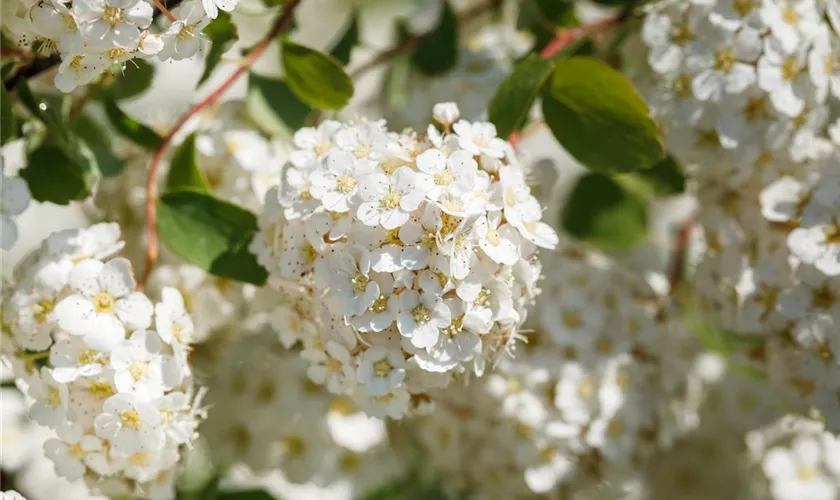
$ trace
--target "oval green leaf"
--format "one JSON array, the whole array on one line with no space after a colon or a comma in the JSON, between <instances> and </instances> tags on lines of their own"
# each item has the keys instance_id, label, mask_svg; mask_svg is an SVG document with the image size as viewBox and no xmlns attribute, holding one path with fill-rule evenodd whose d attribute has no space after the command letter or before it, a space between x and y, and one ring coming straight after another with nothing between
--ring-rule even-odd
<instances>
[{"instance_id":1,"label":"oval green leaf","mask_svg":"<svg viewBox=\"0 0 840 500\"><path fill-rule=\"evenodd\" d=\"M658 127L650 115L648 106L626 78L604 63L586 57L575 57L557 62L548 92L543 95L543 111L544 117L554 136L567 151L585 166L598 172L629 172L649 167L664 157L664 150Z\"/></svg>"},{"instance_id":2,"label":"oval green leaf","mask_svg":"<svg viewBox=\"0 0 840 500\"><path fill-rule=\"evenodd\" d=\"M125 114L119 107L115 101L111 99L106 99L103 104L105 109L106 115L118 133L138 145L148 149L153 149L159 146L162 140L160 136L150 128L144 125Z\"/></svg>"},{"instance_id":3,"label":"oval green leaf","mask_svg":"<svg viewBox=\"0 0 840 500\"><path fill-rule=\"evenodd\" d=\"M457 16L448 0L441 0L443 3L441 17L437 26L430 32L423 36L410 56L414 66L423 73L430 76L439 75L451 69L456 65L459 53L458 38L458 23Z\"/></svg>"},{"instance_id":4,"label":"oval green leaf","mask_svg":"<svg viewBox=\"0 0 840 500\"><path fill-rule=\"evenodd\" d=\"M209 192L209 185L204 174L198 167L195 140L196 142L196 134L192 132L174 152L172 158L170 168L166 180L166 191L174 191L188 189L200 192Z\"/></svg>"},{"instance_id":5,"label":"oval green leaf","mask_svg":"<svg viewBox=\"0 0 840 500\"><path fill-rule=\"evenodd\" d=\"M489 104L489 120L496 126L498 135L505 138L522 126L535 99L540 90L550 76L553 68L553 63L534 54L532 54L525 59L518 63L512 72L501 85Z\"/></svg>"},{"instance_id":6,"label":"oval green leaf","mask_svg":"<svg viewBox=\"0 0 840 500\"><path fill-rule=\"evenodd\" d=\"M90 196L90 188L94 180L93 174L88 172L60 148L50 145L44 145L32 150L27 157L27 166L18 173L27 183L33 198L38 201L55 203L61 205L66 205L71 201L80 201Z\"/></svg>"},{"instance_id":7,"label":"oval green leaf","mask_svg":"<svg viewBox=\"0 0 840 500\"><path fill-rule=\"evenodd\" d=\"M342 68L340 61L331 56L287 40L283 38L281 59L284 67L286 82L294 94L306 103L316 108L337 110L345 107L354 94L354 87L352 81Z\"/></svg>"},{"instance_id":8,"label":"oval green leaf","mask_svg":"<svg viewBox=\"0 0 840 500\"><path fill-rule=\"evenodd\" d=\"M265 133L269 135L288 135L304 125L312 109L295 95L284 81L274 78L261 76L255 73L249 74L248 92L246 98L246 112L256 125Z\"/></svg>"},{"instance_id":9,"label":"oval green leaf","mask_svg":"<svg viewBox=\"0 0 840 500\"><path fill-rule=\"evenodd\" d=\"M220 10L218 17L209 23L203 30L204 35L210 40L212 44L205 59L205 68L197 84L200 85L206 81L210 76L215 68L221 60L223 54L228 51L239 38L237 26L232 20L230 14Z\"/></svg>"}]
</instances>

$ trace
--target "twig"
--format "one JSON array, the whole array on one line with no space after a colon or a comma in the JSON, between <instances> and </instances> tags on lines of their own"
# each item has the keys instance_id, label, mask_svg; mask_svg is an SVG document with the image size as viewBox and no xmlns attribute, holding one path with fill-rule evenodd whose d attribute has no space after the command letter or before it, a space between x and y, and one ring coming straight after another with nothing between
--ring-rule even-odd
<instances>
[{"instance_id":1,"label":"twig","mask_svg":"<svg viewBox=\"0 0 840 500\"><path fill-rule=\"evenodd\" d=\"M353 70L349 75L354 80L376 67L389 61L394 58L411 51L422 41L432 33L431 31L410 37L395 46L376 55L373 59ZM482 14L497 8L502 4L503 0L490 0L482 4L477 5L458 14L458 18L459 24L472 22Z\"/></svg>"},{"instance_id":2,"label":"twig","mask_svg":"<svg viewBox=\"0 0 840 500\"><path fill-rule=\"evenodd\" d=\"M667 278L669 285L669 292L673 293L675 289L681 281L683 276L691 233L697 221L697 214L692 214L686 220L681 223L671 246L667 268Z\"/></svg>"},{"instance_id":3,"label":"twig","mask_svg":"<svg viewBox=\"0 0 840 500\"><path fill-rule=\"evenodd\" d=\"M30 55L29 51L21 48L7 47L2 47L0 50L0 56L16 56L25 57Z\"/></svg>"},{"instance_id":4,"label":"twig","mask_svg":"<svg viewBox=\"0 0 840 500\"><path fill-rule=\"evenodd\" d=\"M208 96L194 105L183 115L163 138L160 144L156 149L148 173L146 187L146 220L147 240L146 265L141 279L138 284L138 290L142 290L145 285L158 258L158 237L156 227L157 175L165 153L175 134L194 116L207 106L218 100L253 64L262 54L276 37L290 25L294 11L301 0L288 0L283 12L271 29L251 50L234 72Z\"/></svg>"},{"instance_id":5,"label":"twig","mask_svg":"<svg viewBox=\"0 0 840 500\"><path fill-rule=\"evenodd\" d=\"M603 29L615 26L619 24L629 16L631 11L626 9L588 24L573 28L560 30L556 33L555 38L548 43L540 52L540 57L545 58L551 58L572 43L583 37L593 34Z\"/></svg>"},{"instance_id":6,"label":"twig","mask_svg":"<svg viewBox=\"0 0 840 500\"><path fill-rule=\"evenodd\" d=\"M162 4L160 0L152 0L153 3L168 20L174 23L177 20L175 16Z\"/></svg>"}]
</instances>

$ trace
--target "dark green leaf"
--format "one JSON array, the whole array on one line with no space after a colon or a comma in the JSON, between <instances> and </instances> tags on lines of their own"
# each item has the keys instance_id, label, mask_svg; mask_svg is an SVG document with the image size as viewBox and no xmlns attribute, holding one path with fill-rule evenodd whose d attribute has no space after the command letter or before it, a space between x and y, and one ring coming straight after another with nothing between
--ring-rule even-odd
<instances>
[{"instance_id":1,"label":"dark green leaf","mask_svg":"<svg viewBox=\"0 0 840 500\"><path fill-rule=\"evenodd\" d=\"M205 61L205 68L198 82L198 86L204 83L221 60L223 54L228 51L231 47L239 38L237 26L233 22L229 13L220 10L218 17L211 22L204 28L203 33L212 43L211 47L207 54Z\"/></svg>"},{"instance_id":2,"label":"dark green leaf","mask_svg":"<svg viewBox=\"0 0 840 500\"><path fill-rule=\"evenodd\" d=\"M157 205L157 229L161 239L169 249L183 258L215 275L258 285L265 283L267 276L266 270L258 264L255 256L248 251L248 247L258 227L255 215L242 208L201 192L187 190L168 193L162 196Z\"/></svg>"},{"instance_id":3,"label":"dark green leaf","mask_svg":"<svg viewBox=\"0 0 840 500\"><path fill-rule=\"evenodd\" d=\"M103 103L107 116L118 133L138 145L148 149L153 149L160 145L162 138L150 128L142 124L125 114L119 107L115 101L107 99Z\"/></svg>"},{"instance_id":4,"label":"dark green leaf","mask_svg":"<svg viewBox=\"0 0 840 500\"><path fill-rule=\"evenodd\" d=\"M106 98L117 100L127 99L144 93L151 85L154 77L155 67L138 57L127 62L121 72L119 72L113 81L101 95Z\"/></svg>"},{"instance_id":5,"label":"dark green leaf","mask_svg":"<svg viewBox=\"0 0 840 500\"><path fill-rule=\"evenodd\" d=\"M287 0L262 0L263 5L270 8L281 6L285 4Z\"/></svg>"},{"instance_id":6,"label":"dark green leaf","mask_svg":"<svg viewBox=\"0 0 840 500\"><path fill-rule=\"evenodd\" d=\"M215 500L275 500L275 497L264 490L260 489L251 489L253 490L233 491L228 491L220 492L215 498Z\"/></svg>"},{"instance_id":7,"label":"dark green leaf","mask_svg":"<svg viewBox=\"0 0 840 500\"><path fill-rule=\"evenodd\" d=\"M199 169L196 156L195 133L189 135L179 147L174 151L169 172L166 181L166 188L169 192L186 189L202 192L209 192L209 185L202 171Z\"/></svg>"},{"instance_id":8,"label":"dark green leaf","mask_svg":"<svg viewBox=\"0 0 840 500\"><path fill-rule=\"evenodd\" d=\"M90 195L90 189L93 179L91 174L89 173L66 153L56 146L47 145L36 148L27 155L27 167L21 170L19 175L26 181L34 199L38 201L46 201L62 205L66 205L71 201L83 200Z\"/></svg>"},{"instance_id":9,"label":"dark green leaf","mask_svg":"<svg viewBox=\"0 0 840 500\"><path fill-rule=\"evenodd\" d=\"M14 113L11 99L4 86L0 86L0 123L0 145L5 144L19 136L19 131L16 117Z\"/></svg>"},{"instance_id":10,"label":"dark green leaf","mask_svg":"<svg viewBox=\"0 0 840 500\"><path fill-rule=\"evenodd\" d=\"M506 138L514 131L521 128L536 97L542 87L551 74L553 67L552 62L533 54L517 64L513 71L501 85L489 104L489 120L496 126L498 134L501 138Z\"/></svg>"},{"instance_id":11,"label":"dark green leaf","mask_svg":"<svg viewBox=\"0 0 840 500\"><path fill-rule=\"evenodd\" d=\"M340 109L347 105L354 92L353 82L342 68L340 62L333 57L283 38L281 57L285 73L286 82L295 95L311 106L320 109Z\"/></svg>"},{"instance_id":12,"label":"dark green leaf","mask_svg":"<svg viewBox=\"0 0 840 500\"><path fill-rule=\"evenodd\" d=\"M70 95L57 95L53 94L36 96L31 91L25 79L18 82L17 90L18 96L21 102L34 117L46 125L48 131L55 140L66 148L71 148L67 126L71 101Z\"/></svg>"},{"instance_id":13,"label":"dark green leaf","mask_svg":"<svg viewBox=\"0 0 840 500\"><path fill-rule=\"evenodd\" d=\"M312 109L295 95L284 81L251 73L249 77L249 86L246 101L246 111L257 126L264 132L269 135L287 134L303 126Z\"/></svg>"},{"instance_id":14,"label":"dark green leaf","mask_svg":"<svg viewBox=\"0 0 840 500\"><path fill-rule=\"evenodd\" d=\"M561 215L563 229L574 237L591 243L606 250L626 250L631 249L645 238L647 229L647 201L635 190L629 188L617 179L595 172L589 172L579 178L566 202Z\"/></svg>"},{"instance_id":15,"label":"dark green leaf","mask_svg":"<svg viewBox=\"0 0 840 500\"><path fill-rule=\"evenodd\" d=\"M546 122L561 145L581 163L592 170L604 172L629 172L648 167L664 157L664 149L657 125L650 116L648 106L626 78L602 62L582 57L576 57L557 62L549 92L543 95L543 112Z\"/></svg>"},{"instance_id":16,"label":"dark green leaf","mask_svg":"<svg viewBox=\"0 0 840 500\"><path fill-rule=\"evenodd\" d=\"M539 51L554 38L556 29L577 26L579 22L576 15L575 3L564 0L524 0L520 5L517 28L529 30L535 37L535 51Z\"/></svg>"},{"instance_id":17,"label":"dark green leaf","mask_svg":"<svg viewBox=\"0 0 840 500\"><path fill-rule=\"evenodd\" d=\"M358 20L356 15L353 15L349 26L340 40L336 44L331 51L330 54L346 66L349 62L353 47L359 43L359 33Z\"/></svg>"},{"instance_id":18,"label":"dark green leaf","mask_svg":"<svg viewBox=\"0 0 840 500\"><path fill-rule=\"evenodd\" d=\"M415 48L411 55L412 63L423 73L430 75L438 75L447 71L454 67L457 61L459 51L458 36L458 27L457 16L448 0L442 0L443 8L438 26L424 37Z\"/></svg>"},{"instance_id":19,"label":"dark green leaf","mask_svg":"<svg viewBox=\"0 0 840 500\"><path fill-rule=\"evenodd\" d=\"M125 160L115 155L112 150L111 143L111 136L101 125L92 118L86 114L81 114L75 118L71 124L71 129L77 139L84 142L94 155L99 172L105 177L112 177L120 174L125 167Z\"/></svg>"},{"instance_id":20,"label":"dark green leaf","mask_svg":"<svg viewBox=\"0 0 840 500\"><path fill-rule=\"evenodd\" d=\"M668 196L678 194L684 192L686 180L685 176L680 166L673 157L669 155L655 164L651 168L641 170L633 174L652 188L654 194L658 196Z\"/></svg>"}]
</instances>

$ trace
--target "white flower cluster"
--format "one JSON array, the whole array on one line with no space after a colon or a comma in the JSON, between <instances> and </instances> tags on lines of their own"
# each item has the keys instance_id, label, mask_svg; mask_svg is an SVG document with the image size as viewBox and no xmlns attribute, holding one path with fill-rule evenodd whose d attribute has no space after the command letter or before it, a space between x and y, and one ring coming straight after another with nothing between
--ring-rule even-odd
<instances>
[{"instance_id":1,"label":"white flower cluster","mask_svg":"<svg viewBox=\"0 0 840 500\"><path fill-rule=\"evenodd\" d=\"M793 163L825 157L833 148L825 130L829 119L830 101L840 97L840 46L835 27L826 22L825 2L818 0L760 0L752 1L708 0L666 1L651 6L642 31L642 40L648 51L648 67L637 76L642 91L648 98L655 116L666 126L665 135L668 149L686 164L713 170L720 164L737 167L736 172L747 173L754 170L782 171Z\"/></svg>"},{"instance_id":2,"label":"white flower cluster","mask_svg":"<svg viewBox=\"0 0 840 500\"><path fill-rule=\"evenodd\" d=\"M458 113L451 104L445 121L443 135L431 124L425 137L412 132L398 134L386 131L384 123L365 121L349 124L327 121L317 127L299 130L281 186L268 192L260 230L250 248L269 271L270 284L304 286L318 307L313 319L321 323L317 336L304 338L304 357L311 361L311 377L333 393L351 395L364 410L373 416L402 418L429 386L447 382L448 374L458 371L482 373L488 360L514 342L528 302L536 296L540 265L536 258L537 247L554 248L558 241L556 233L541 220L541 204L531 195L510 144L498 138L492 123L451 122Z\"/></svg>"},{"instance_id":3,"label":"white flower cluster","mask_svg":"<svg viewBox=\"0 0 840 500\"><path fill-rule=\"evenodd\" d=\"M5 27L16 35L20 44L35 51L41 56L60 55L62 61L54 81L56 88L63 92L70 92L77 87L91 82L114 64L123 64L134 58L148 59L157 56L162 60L191 58L201 47L201 31L218 13L219 8L230 12L236 6L237 0L189 0L174 9L171 14L176 18L162 33L151 33L154 9L152 2L144 0L39 0L33 4L19 2L25 12L22 16L4 20Z\"/></svg>"},{"instance_id":4,"label":"white flower cluster","mask_svg":"<svg viewBox=\"0 0 840 500\"><path fill-rule=\"evenodd\" d=\"M525 324L537 330L514 359L504 359L495 373L466 387L454 386L436 396L438 410L413 422L425 450L424 461L434 473L442 474L451 490L470 493L479 498L527 498L541 494L562 499L565 492L581 493L607 483L617 489L611 493L602 491L593 498L618 498L618 487L626 476L633 477L646 458L671 442L690 425L683 417L691 408L686 407L687 379L697 349L675 319L669 319L661 298L641 279L628 274L604 258L571 247L546 262L546 267L555 270L544 289L538 322Z\"/></svg>"},{"instance_id":5,"label":"white flower cluster","mask_svg":"<svg viewBox=\"0 0 840 500\"><path fill-rule=\"evenodd\" d=\"M17 240L18 236L18 231L17 226L13 217L22 213L28 206L31 200L31 193L25 180L16 176L7 176L4 169L4 163L2 157L0 157L0 174L2 174L2 183L0 183L0 248L7 250L11 249Z\"/></svg>"},{"instance_id":6,"label":"white flower cluster","mask_svg":"<svg viewBox=\"0 0 840 500\"><path fill-rule=\"evenodd\" d=\"M58 436L45 442L44 449L60 476L73 480L84 477L95 488L161 498L171 497L181 447L192 441L200 412L196 409L187 358L193 327L179 291L171 288L163 289L161 302L153 305L144 293L134 291L135 283L130 263L122 258L107 259L122 248L117 224L99 224L84 230L69 230L51 234L36 252L23 261L15 271L15 284L4 289L3 314L4 334L9 335L3 346L19 385L31 401L30 415L33 420L56 431Z\"/></svg>"}]
</instances>

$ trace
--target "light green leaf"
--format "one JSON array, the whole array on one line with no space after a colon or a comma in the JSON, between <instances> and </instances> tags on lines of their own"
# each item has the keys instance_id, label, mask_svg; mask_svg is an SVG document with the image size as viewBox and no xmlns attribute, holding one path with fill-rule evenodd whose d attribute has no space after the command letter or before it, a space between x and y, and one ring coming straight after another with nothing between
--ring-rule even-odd
<instances>
[{"instance_id":1,"label":"light green leaf","mask_svg":"<svg viewBox=\"0 0 840 500\"><path fill-rule=\"evenodd\" d=\"M249 77L248 92L246 99L246 109L247 113L257 126L268 135L286 135L303 126L312 109L295 95L284 81L251 73Z\"/></svg>"},{"instance_id":2,"label":"light green leaf","mask_svg":"<svg viewBox=\"0 0 840 500\"><path fill-rule=\"evenodd\" d=\"M111 143L111 135L95 120L86 114L81 114L74 119L71 123L71 129L77 139L84 142L94 156L98 170L105 177L112 177L120 174L126 166L126 161L113 153Z\"/></svg>"},{"instance_id":3,"label":"light green leaf","mask_svg":"<svg viewBox=\"0 0 840 500\"><path fill-rule=\"evenodd\" d=\"M454 67L457 62L459 52L458 35L458 23L456 14L448 0L442 0L443 6L440 21L436 28L426 35L419 43L411 54L411 60L415 67L425 74L430 76L442 74Z\"/></svg>"},{"instance_id":4,"label":"light green leaf","mask_svg":"<svg viewBox=\"0 0 840 500\"><path fill-rule=\"evenodd\" d=\"M310 106L320 109L340 109L347 105L354 93L354 89L352 81L342 68L340 62L331 56L287 40L283 39L281 57L285 73L286 82L294 94Z\"/></svg>"},{"instance_id":5,"label":"light green leaf","mask_svg":"<svg viewBox=\"0 0 840 500\"><path fill-rule=\"evenodd\" d=\"M122 100L137 96L146 91L151 85L154 78L154 74L155 70L154 66L139 58L135 58L126 62L122 71L117 73L113 81L101 95L104 98L116 100Z\"/></svg>"},{"instance_id":6,"label":"light green leaf","mask_svg":"<svg viewBox=\"0 0 840 500\"><path fill-rule=\"evenodd\" d=\"M543 114L548 125L556 138L564 148L586 167L599 172L629 172L649 167L664 157L664 150L658 127L651 117L647 105L626 78L605 64L591 58L575 57L557 62L548 93L543 94Z\"/></svg>"},{"instance_id":7,"label":"light green leaf","mask_svg":"<svg viewBox=\"0 0 840 500\"><path fill-rule=\"evenodd\" d=\"M199 168L197 162L196 145L195 147L196 134L194 133L188 136L178 148L174 151L169 172L166 179L166 190L170 192L187 189L202 192L210 192L209 185L203 173Z\"/></svg>"},{"instance_id":8,"label":"light green leaf","mask_svg":"<svg viewBox=\"0 0 840 500\"><path fill-rule=\"evenodd\" d=\"M148 149L153 149L159 146L162 140L160 136L150 128L142 124L125 114L119 107L116 102L110 99L106 99L103 104L108 118L118 133L138 145Z\"/></svg>"},{"instance_id":9,"label":"light green leaf","mask_svg":"<svg viewBox=\"0 0 840 500\"><path fill-rule=\"evenodd\" d=\"M210 76L215 68L221 60L223 54L228 51L231 47L239 38L237 26L232 20L230 14L220 10L218 17L211 22L204 28L203 33L212 43L211 47L207 54L205 61L205 68L199 80L197 85L204 83Z\"/></svg>"},{"instance_id":10,"label":"light green leaf","mask_svg":"<svg viewBox=\"0 0 840 500\"><path fill-rule=\"evenodd\" d=\"M543 85L550 76L553 68L553 63L533 54L517 64L511 73L499 88L489 104L489 120L496 126L498 135L503 138L507 138L511 133L522 126L535 99Z\"/></svg>"},{"instance_id":11,"label":"light green leaf","mask_svg":"<svg viewBox=\"0 0 840 500\"><path fill-rule=\"evenodd\" d=\"M19 174L26 181L34 199L38 201L67 205L71 201L79 201L88 197L93 180L92 174L88 172L59 147L48 145L37 147L27 155L27 167L21 170Z\"/></svg>"},{"instance_id":12,"label":"light green leaf","mask_svg":"<svg viewBox=\"0 0 840 500\"><path fill-rule=\"evenodd\" d=\"M256 216L247 210L207 194L190 190L183 190L164 194L157 203L157 230L162 241L172 252L215 275L258 285L264 284L267 278L267 272L257 261L255 256L248 251L248 247L258 228Z\"/></svg>"},{"instance_id":13,"label":"light green leaf","mask_svg":"<svg viewBox=\"0 0 840 500\"><path fill-rule=\"evenodd\" d=\"M13 110L11 98L6 90L4 85L0 85L0 123L0 145L5 144L19 136L19 131L16 117Z\"/></svg>"},{"instance_id":14,"label":"light green leaf","mask_svg":"<svg viewBox=\"0 0 840 500\"><path fill-rule=\"evenodd\" d=\"M353 47L359 43L359 31L357 15L354 14L348 27L341 39L336 44L331 51L330 54L343 64L345 66L349 63Z\"/></svg>"},{"instance_id":15,"label":"light green leaf","mask_svg":"<svg viewBox=\"0 0 840 500\"><path fill-rule=\"evenodd\" d=\"M618 251L631 249L646 237L648 216L647 211L647 201L639 192L616 179L596 172L588 172L579 178L566 202L561 215L562 227L569 234L581 240L589 242L605 250Z\"/></svg>"},{"instance_id":16,"label":"light green leaf","mask_svg":"<svg viewBox=\"0 0 840 500\"><path fill-rule=\"evenodd\" d=\"M629 175L633 175L650 186L656 196L669 196L679 194L685 191L686 178L680 166L674 158L669 155L649 168L641 170Z\"/></svg>"}]
</instances>

